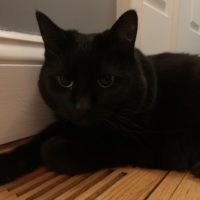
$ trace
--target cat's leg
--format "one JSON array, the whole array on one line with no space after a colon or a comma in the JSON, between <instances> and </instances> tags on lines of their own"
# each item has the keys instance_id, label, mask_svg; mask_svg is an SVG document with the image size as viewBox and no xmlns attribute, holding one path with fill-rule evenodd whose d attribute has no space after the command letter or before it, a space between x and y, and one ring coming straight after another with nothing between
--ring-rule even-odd
<instances>
[{"instance_id":1,"label":"cat's leg","mask_svg":"<svg viewBox=\"0 0 200 200\"><path fill-rule=\"evenodd\" d=\"M42 159L45 165L50 169L57 172L67 174L72 174L72 175L91 171L109 167L138 164L140 162L145 162L149 159L147 154L136 144L128 138L119 137L111 136L104 134L97 136L94 131L93 136L89 137L85 137L83 132L81 137L68 138L60 136L53 137L44 143L42 147ZM142 151L142 156L140 151ZM146 156L144 159L144 155Z\"/></svg>"},{"instance_id":2,"label":"cat's leg","mask_svg":"<svg viewBox=\"0 0 200 200\"><path fill-rule=\"evenodd\" d=\"M56 134L60 128L60 127L59 123L54 123L34 137L33 138L29 143L22 145L7 153L1 153L0 156L0 183L5 183L13 180L20 176L33 170L38 167L41 163L40 150L41 145L46 139L52 135Z\"/></svg>"}]
</instances>

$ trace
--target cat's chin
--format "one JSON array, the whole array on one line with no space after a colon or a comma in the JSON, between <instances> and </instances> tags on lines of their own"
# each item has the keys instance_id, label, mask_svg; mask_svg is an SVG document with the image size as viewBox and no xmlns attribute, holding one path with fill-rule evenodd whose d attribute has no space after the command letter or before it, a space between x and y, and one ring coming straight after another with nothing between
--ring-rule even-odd
<instances>
[{"instance_id":1,"label":"cat's chin","mask_svg":"<svg viewBox=\"0 0 200 200\"><path fill-rule=\"evenodd\" d=\"M73 125L74 124L81 127L89 127L94 125L95 124L94 121L93 121L86 119L80 119L82 120L72 121Z\"/></svg>"},{"instance_id":2,"label":"cat's chin","mask_svg":"<svg viewBox=\"0 0 200 200\"><path fill-rule=\"evenodd\" d=\"M82 121L76 124L77 125L81 127L89 127L93 126L93 123L92 123L88 121Z\"/></svg>"}]
</instances>

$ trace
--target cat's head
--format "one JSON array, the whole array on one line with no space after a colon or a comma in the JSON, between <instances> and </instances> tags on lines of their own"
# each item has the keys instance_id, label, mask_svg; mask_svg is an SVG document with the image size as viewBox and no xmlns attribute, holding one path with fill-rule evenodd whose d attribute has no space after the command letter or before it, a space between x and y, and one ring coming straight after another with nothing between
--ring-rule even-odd
<instances>
[{"instance_id":1,"label":"cat's head","mask_svg":"<svg viewBox=\"0 0 200 200\"><path fill-rule=\"evenodd\" d=\"M95 34L83 34L73 30L66 31L60 28L51 21L47 16L40 12L36 13L37 18L41 34L44 42L45 50L45 61L40 75L39 86L41 94L47 104L51 107L58 117L76 124L83 125L97 123L106 120L110 120L117 115L130 109L129 112L137 112L141 107L145 100L147 93L147 83L142 66L137 56L134 44L136 39L137 27L137 15L135 11L131 10L123 14L114 24L110 29L104 32Z\"/></svg>"}]
</instances>

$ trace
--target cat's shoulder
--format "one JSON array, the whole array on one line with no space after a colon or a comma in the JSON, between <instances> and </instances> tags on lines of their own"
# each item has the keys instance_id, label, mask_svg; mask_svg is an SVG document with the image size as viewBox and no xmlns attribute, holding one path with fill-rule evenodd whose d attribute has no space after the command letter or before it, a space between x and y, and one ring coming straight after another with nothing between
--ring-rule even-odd
<instances>
[{"instance_id":1,"label":"cat's shoulder","mask_svg":"<svg viewBox=\"0 0 200 200\"><path fill-rule=\"evenodd\" d=\"M148 57L154 65L154 66L158 68L171 67L178 67L184 68L184 65L186 68L190 67L194 66L194 67L198 66L200 69L200 57L199 55L184 53L176 53L164 52L166 53L162 53L153 55L149 55Z\"/></svg>"},{"instance_id":2,"label":"cat's shoulder","mask_svg":"<svg viewBox=\"0 0 200 200\"><path fill-rule=\"evenodd\" d=\"M185 60L194 61L200 61L200 56L197 54L181 53L177 53L165 52L163 53L151 55L147 56L153 61L167 61L165 60L174 61L187 61Z\"/></svg>"}]
</instances>

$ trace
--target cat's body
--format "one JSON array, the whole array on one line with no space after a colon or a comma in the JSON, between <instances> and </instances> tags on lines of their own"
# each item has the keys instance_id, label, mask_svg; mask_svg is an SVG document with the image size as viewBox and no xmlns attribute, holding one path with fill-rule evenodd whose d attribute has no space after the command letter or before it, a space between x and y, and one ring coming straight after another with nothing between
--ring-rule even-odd
<instances>
[{"instance_id":1,"label":"cat's body","mask_svg":"<svg viewBox=\"0 0 200 200\"><path fill-rule=\"evenodd\" d=\"M157 96L152 114L152 122L150 123L154 132L157 130L157 143L160 143L160 147L155 149L160 156L160 160L164 159L164 168L172 163L177 169L186 168L190 168L197 163L200 155L199 141L200 137L199 113L200 113L200 58L197 56L193 56L185 54L178 54L164 53L150 57L153 63L157 79Z\"/></svg>"},{"instance_id":2,"label":"cat's body","mask_svg":"<svg viewBox=\"0 0 200 200\"><path fill-rule=\"evenodd\" d=\"M137 30L137 17L135 11L128 11L115 23L111 29L103 33L86 35L73 31L64 31L60 29L41 13L36 13L45 46L45 62L40 74L39 85L40 91L46 103L55 113L57 121L37 135L30 143L20 147L9 153L0 155L0 182L6 182L32 170L40 164L44 164L49 168L57 172L75 174L108 167L127 165L165 169L182 170L190 170L195 175L200 177L200 93L200 57L191 55L166 53L150 56L146 56L134 48L134 44Z\"/></svg>"}]
</instances>

